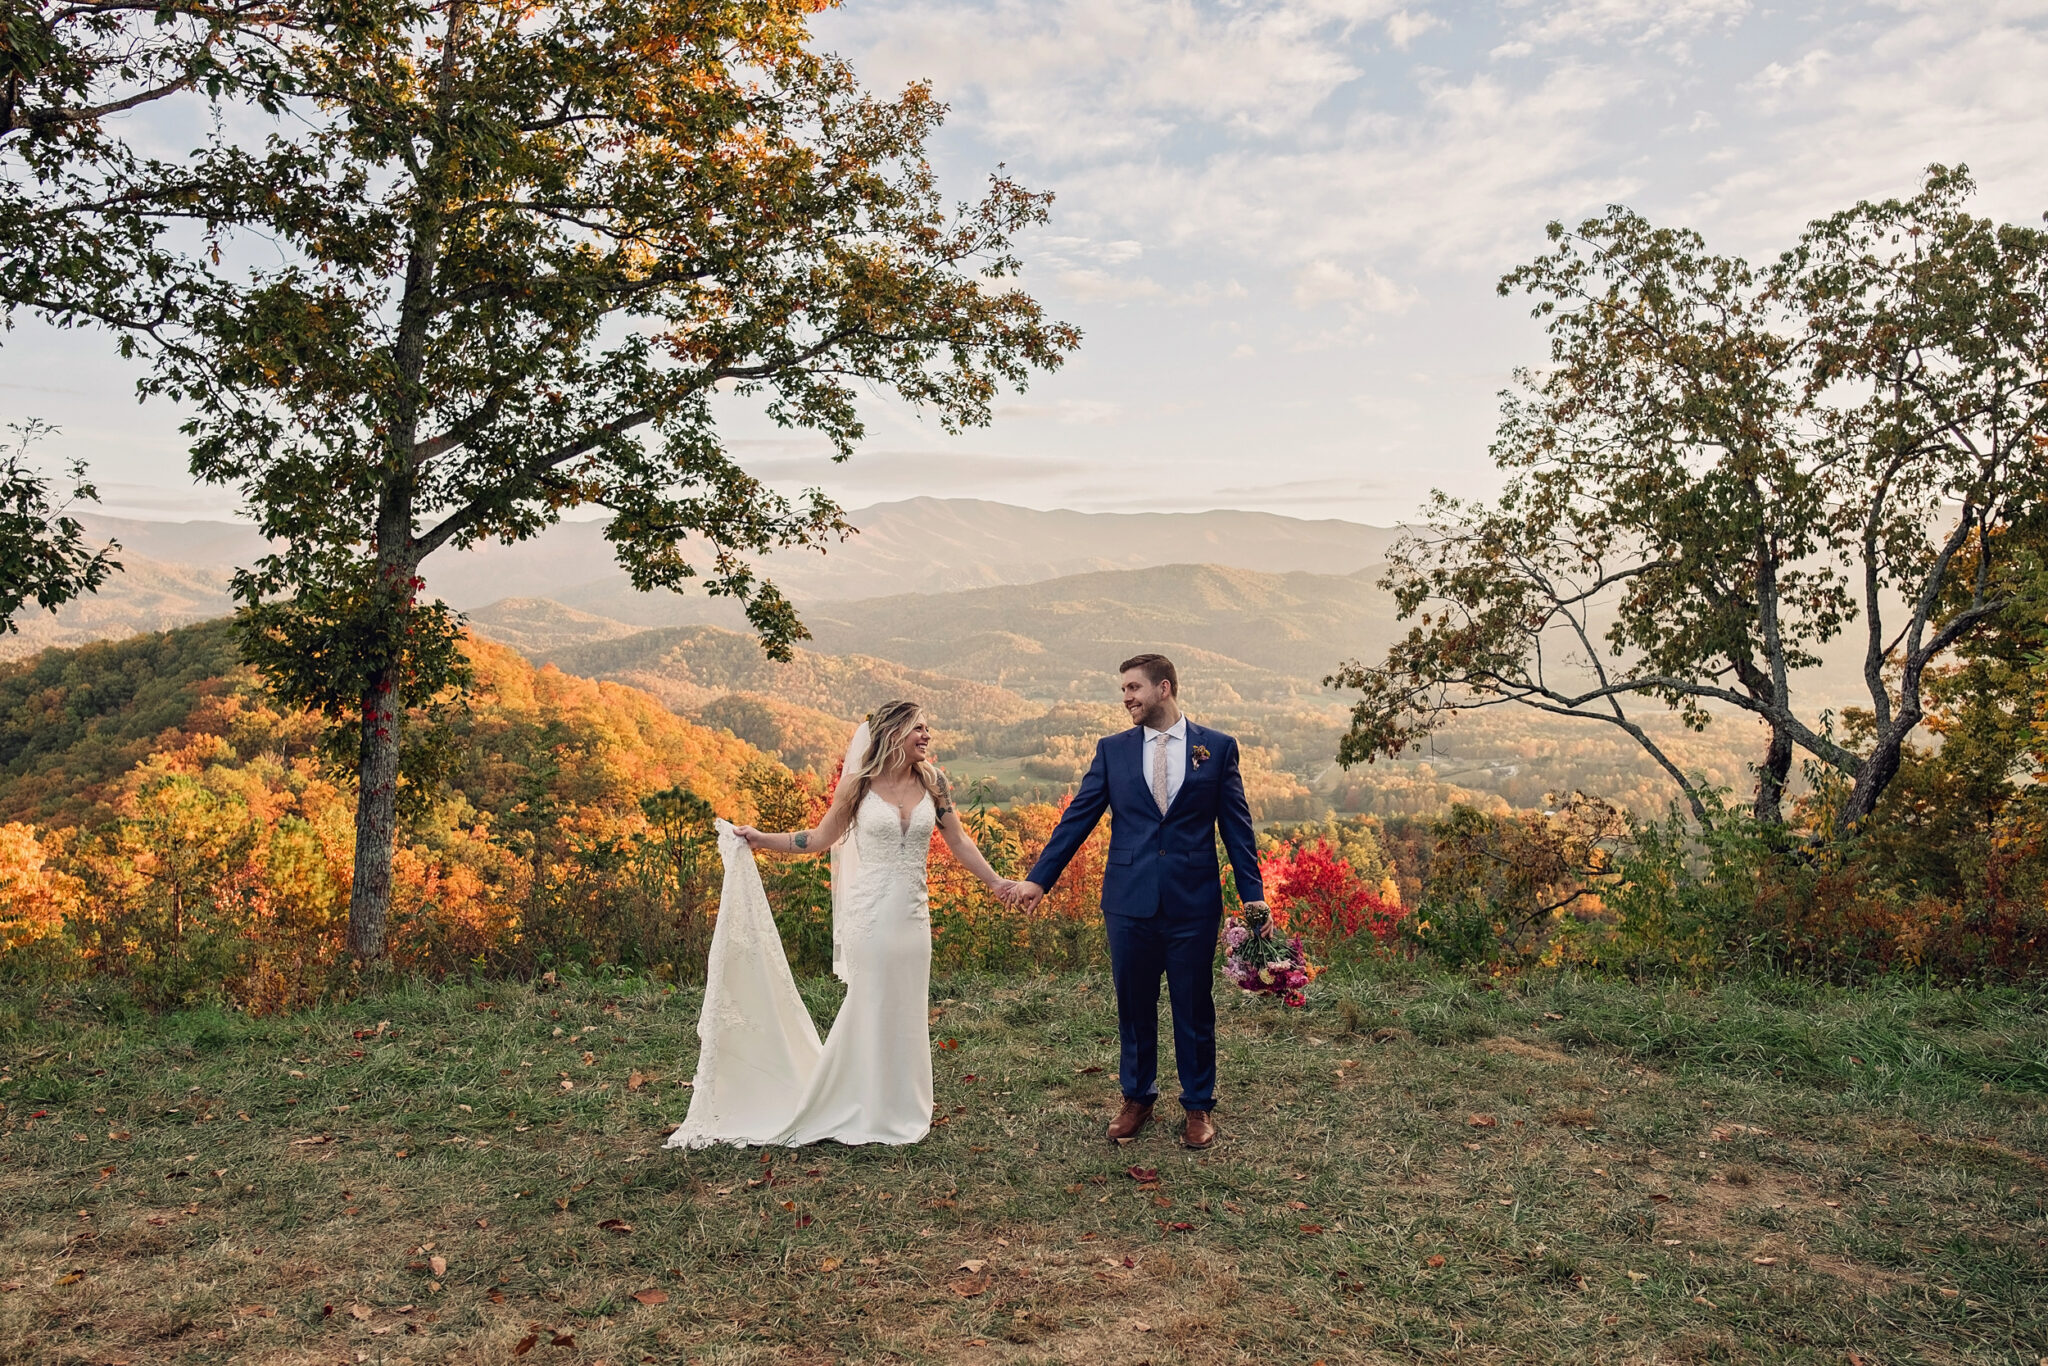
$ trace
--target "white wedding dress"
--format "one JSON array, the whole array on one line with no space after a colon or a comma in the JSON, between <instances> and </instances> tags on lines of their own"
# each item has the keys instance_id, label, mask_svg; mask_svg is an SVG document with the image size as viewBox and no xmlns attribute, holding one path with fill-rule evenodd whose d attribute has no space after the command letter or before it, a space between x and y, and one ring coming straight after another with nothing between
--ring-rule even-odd
<instances>
[{"instance_id":1,"label":"white wedding dress","mask_svg":"<svg viewBox=\"0 0 2048 1366\"><path fill-rule=\"evenodd\" d=\"M926 865L936 812L929 793L921 797L905 825L898 808L870 790L859 802L843 844L850 845L848 867L835 866L835 967L848 984L845 999L823 1045L800 999L750 850L724 821L717 822L725 876L708 964L706 994L700 1020L700 1052L688 1115L665 1146L697 1149L717 1144L794 1146L829 1140L850 1144L918 1142L931 1130L933 1097L928 1007L931 942Z\"/></svg>"}]
</instances>

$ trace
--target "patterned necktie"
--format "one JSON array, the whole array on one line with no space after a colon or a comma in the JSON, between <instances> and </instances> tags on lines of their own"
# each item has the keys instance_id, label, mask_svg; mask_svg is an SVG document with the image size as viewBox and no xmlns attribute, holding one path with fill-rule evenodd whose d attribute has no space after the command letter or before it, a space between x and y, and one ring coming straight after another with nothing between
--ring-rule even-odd
<instances>
[{"instance_id":1,"label":"patterned necktie","mask_svg":"<svg viewBox=\"0 0 2048 1366\"><path fill-rule=\"evenodd\" d=\"M1168 748L1170 736L1162 734L1158 738L1158 746L1151 773L1151 790L1161 814L1166 814L1170 801L1168 778Z\"/></svg>"}]
</instances>

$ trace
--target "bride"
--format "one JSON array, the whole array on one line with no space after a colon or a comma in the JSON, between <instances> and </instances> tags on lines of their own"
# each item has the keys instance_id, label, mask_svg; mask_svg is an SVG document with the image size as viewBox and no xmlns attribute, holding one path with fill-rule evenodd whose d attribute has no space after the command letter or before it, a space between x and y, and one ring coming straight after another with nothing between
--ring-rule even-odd
<instances>
[{"instance_id":1,"label":"bride","mask_svg":"<svg viewBox=\"0 0 2048 1366\"><path fill-rule=\"evenodd\" d=\"M926 863L934 828L964 866L1001 898L1014 897L1016 884L997 876L962 826L945 777L930 761L932 730L916 703L888 702L856 731L831 805L817 829L777 834L718 822L726 869L700 1025L700 1052L689 1115L666 1146L696 1148L717 1144L794 1146L818 1142L906 1144L921 1140L931 1128L933 1095L927 1009L931 946ZM844 1002L822 1046L794 985L750 852L811 853L833 849L834 971L848 984Z\"/></svg>"}]
</instances>

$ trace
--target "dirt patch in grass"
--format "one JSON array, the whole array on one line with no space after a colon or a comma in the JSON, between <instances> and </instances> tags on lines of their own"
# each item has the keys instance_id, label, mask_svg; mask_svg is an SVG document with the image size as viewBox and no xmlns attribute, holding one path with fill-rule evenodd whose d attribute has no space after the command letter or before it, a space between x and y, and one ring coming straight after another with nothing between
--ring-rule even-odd
<instances>
[{"instance_id":1,"label":"dirt patch in grass","mask_svg":"<svg viewBox=\"0 0 2048 1366\"><path fill-rule=\"evenodd\" d=\"M1508 1055L1531 1062L1577 1067L1576 1062L1564 1051L1553 1046L1535 1044L1524 1040L1506 1036L1496 1036L1483 1041L1479 1046L1488 1052Z\"/></svg>"}]
</instances>

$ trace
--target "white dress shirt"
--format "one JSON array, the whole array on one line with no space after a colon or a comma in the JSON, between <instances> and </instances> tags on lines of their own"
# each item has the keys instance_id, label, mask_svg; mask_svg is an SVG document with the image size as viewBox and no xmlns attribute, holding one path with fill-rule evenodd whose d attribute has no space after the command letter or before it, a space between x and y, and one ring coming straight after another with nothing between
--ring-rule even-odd
<instances>
[{"instance_id":1,"label":"white dress shirt","mask_svg":"<svg viewBox=\"0 0 2048 1366\"><path fill-rule=\"evenodd\" d=\"M1187 770L1187 719L1184 714L1172 727L1162 732L1145 726L1144 781L1149 791L1159 746L1163 739L1167 755L1167 785L1169 806L1184 783Z\"/></svg>"}]
</instances>

